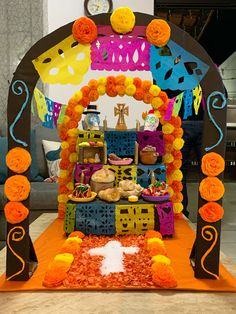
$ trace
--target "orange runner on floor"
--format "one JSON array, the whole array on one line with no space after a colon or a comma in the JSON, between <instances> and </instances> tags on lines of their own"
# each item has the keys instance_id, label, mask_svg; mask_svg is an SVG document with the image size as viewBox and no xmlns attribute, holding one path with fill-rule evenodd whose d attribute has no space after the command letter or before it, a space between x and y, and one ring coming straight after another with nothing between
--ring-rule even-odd
<instances>
[{"instance_id":1,"label":"orange runner on floor","mask_svg":"<svg viewBox=\"0 0 236 314\"><path fill-rule=\"evenodd\" d=\"M195 234L185 219L179 219L175 221L175 235L173 239L165 239L164 241L168 254L171 260L171 264L174 269L178 284L178 286L172 290L208 291L236 292L236 280L225 268L221 263L219 280L196 279L189 261L189 257L193 243L195 238ZM49 263L51 262L62 246L66 238L66 237L63 231L63 220L56 219L42 234L35 242L34 244L39 263L38 268L30 279L25 282L6 281L4 273L0 278L0 291L25 291L48 290L120 290L119 288L91 289L92 288L77 289L67 288L62 286L51 289L45 288L42 284L45 273ZM131 290L143 290L146 288L138 287ZM159 290L162 288L148 288L148 290ZM122 288L122 290L126 290L126 288Z\"/></svg>"}]
</instances>

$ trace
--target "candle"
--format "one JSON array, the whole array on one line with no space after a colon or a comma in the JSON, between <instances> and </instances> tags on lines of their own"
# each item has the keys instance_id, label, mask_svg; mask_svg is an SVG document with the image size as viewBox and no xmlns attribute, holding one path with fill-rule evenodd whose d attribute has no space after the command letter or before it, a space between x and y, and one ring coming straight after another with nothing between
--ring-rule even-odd
<instances>
[{"instance_id":1,"label":"candle","mask_svg":"<svg viewBox=\"0 0 236 314\"><path fill-rule=\"evenodd\" d=\"M105 119L103 121L103 128L105 132L107 129L107 119L105 115Z\"/></svg>"},{"instance_id":2,"label":"candle","mask_svg":"<svg viewBox=\"0 0 236 314\"><path fill-rule=\"evenodd\" d=\"M139 120L136 120L136 131L140 131L140 124Z\"/></svg>"}]
</instances>

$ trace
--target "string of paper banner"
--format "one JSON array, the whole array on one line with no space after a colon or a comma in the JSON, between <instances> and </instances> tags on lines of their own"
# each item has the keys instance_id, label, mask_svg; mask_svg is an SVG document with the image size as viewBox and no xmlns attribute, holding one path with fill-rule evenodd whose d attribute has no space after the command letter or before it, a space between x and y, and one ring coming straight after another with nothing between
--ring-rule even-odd
<instances>
[{"instance_id":1,"label":"string of paper banner","mask_svg":"<svg viewBox=\"0 0 236 314\"><path fill-rule=\"evenodd\" d=\"M62 123L65 113L66 107L67 105L56 102L52 100L47 97L36 87L34 91L34 96L36 104L38 116L42 122L42 126L49 128L57 127L57 125ZM178 116L180 110L182 105L184 106L184 110L183 117L184 120L193 115L193 114L197 115L201 104L205 107L204 101L204 97L202 97L202 90L200 84L191 90L186 90L177 96L171 99L169 103L169 107L167 111L169 112L168 116L169 116L170 118L173 110L174 115ZM34 108L32 104L32 113L35 114ZM165 117L166 120L168 120L168 117Z\"/></svg>"}]
</instances>

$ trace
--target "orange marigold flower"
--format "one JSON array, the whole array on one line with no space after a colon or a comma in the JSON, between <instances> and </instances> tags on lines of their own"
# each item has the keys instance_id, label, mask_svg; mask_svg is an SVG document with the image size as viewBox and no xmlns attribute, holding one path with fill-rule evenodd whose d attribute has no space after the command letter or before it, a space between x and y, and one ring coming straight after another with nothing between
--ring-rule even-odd
<instances>
[{"instance_id":1,"label":"orange marigold flower","mask_svg":"<svg viewBox=\"0 0 236 314\"><path fill-rule=\"evenodd\" d=\"M126 79L125 75L119 75L115 77L115 84L118 85L124 85L125 83L125 79Z\"/></svg>"},{"instance_id":2,"label":"orange marigold flower","mask_svg":"<svg viewBox=\"0 0 236 314\"><path fill-rule=\"evenodd\" d=\"M224 171L225 167L225 161L222 156L214 152L212 152L204 155L201 162L201 168L203 173L208 176L217 176Z\"/></svg>"},{"instance_id":3,"label":"orange marigold flower","mask_svg":"<svg viewBox=\"0 0 236 314\"><path fill-rule=\"evenodd\" d=\"M148 230L145 235L145 238L149 238L147 239L152 238L156 238L154 237L161 239L162 239L162 236L160 232L153 230Z\"/></svg>"},{"instance_id":4,"label":"orange marigold flower","mask_svg":"<svg viewBox=\"0 0 236 314\"><path fill-rule=\"evenodd\" d=\"M173 143L174 139L175 139L173 135L171 134L164 134L164 137L163 135L165 143Z\"/></svg>"},{"instance_id":5,"label":"orange marigold flower","mask_svg":"<svg viewBox=\"0 0 236 314\"><path fill-rule=\"evenodd\" d=\"M84 98L83 96L79 103L81 105L85 108L90 104L90 101L88 97L84 96Z\"/></svg>"},{"instance_id":6,"label":"orange marigold flower","mask_svg":"<svg viewBox=\"0 0 236 314\"><path fill-rule=\"evenodd\" d=\"M59 131L59 135L61 140L66 140L67 139L67 135L68 129L66 126L62 125L61 124Z\"/></svg>"},{"instance_id":7,"label":"orange marigold flower","mask_svg":"<svg viewBox=\"0 0 236 314\"><path fill-rule=\"evenodd\" d=\"M133 79L133 83L137 88L141 88L142 84L142 80L140 78L136 77Z\"/></svg>"},{"instance_id":8,"label":"orange marigold flower","mask_svg":"<svg viewBox=\"0 0 236 314\"><path fill-rule=\"evenodd\" d=\"M116 97L118 93L116 89L116 88L115 84L110 84L106 86L106 92L108 96L112 97Z\"/></svg>"},{"instance_id":9,"label":"orange marigold flower","mask_svg":"<svg viewBox=\"0 0 236 314\"><path fill-rule=\"evenodd\" d=\"M154 284L160 287L167 288L173 288L177 286L177 281L174 272L173 268L171 266L160 263L159 262L159 266L153 274L152 277Z\"/></svg>"},{"instance_id":10,"label":"orange marigold flower","mask_svg":"<svg viewBox=\"0 0 236 314\"><path fill-rule=\"evenodd\" d=\"M5 216L8 223L15 224L20 223L26 219L27 216L28 218L29 212L28 208L23 205L22 203L18 202L12 202L10 201L5 205L4 210Z\"/></svg>"},{"instance_id":11,"label":"orange marigold flower","mask_svg":"<svg viewBox=\"0 0 236 314\"><path fill-rule=\"evenodd\" d=\"M83 86L81 89L81 93L82 92L84 97L88 97L90 91L91 91L90 87L86 85L87 86Z\"/></svg>"},{"instance_id":12,"label":"orange marigold flower","mask_svg":"<svg viewBox=\"0 0 236 314\"><path fill-rule=\"evenodd\" d=\"M99 94L97 90L93 89L94 90L91 90L88 97L91 102L92 102L96 101L99 97Z\"/></svg>"},{"instance_id":13,"label":"orange marigold flower","mask_svg":"<svg viewBox=\"0 0 236 314\"><path fill-rule=\"evenodd\" d=\"M78 122L74 120L71 119L66 125L68 128L68 129L77 128L78 124Z\"/></svg>"},{"instance_id":14,"label":"orange marigold flower","mask_svg":"<svg viewBox=\"0 0 236 314\"><path fill-rule=\"evenodd\" d=\"M62 284L63 280L65 280L67 276L67 272L65 270L64 266L59 266L61 267L53 267L47 271L44 278L43 283L44 286L47 287L51 288L60 286Z\"/></svg>"},{"instance_id":15,"label":"orange marigold flower","mask_svg":"<svg viewBox=\"0 0 236 314\"><path fill-rule=\"evenodd\" d=\"M119 96L124 96L125 95L126 87L123 85L116 85L116 90Z\"/></svg>"},{"instance_id":16,"label":"orange marigold flower","mask_svg":"<svg viewBox=\"0 0 236 314\"><path fill-rule=\"evenodd\" d=\"M30 167L32 160L30 153L25 149L24 148L16 147L14 148L13 148L7 153L6 158L6 163L7 167L16 173L23 173Z\"/></svg>"},{"instance_id":17,"label":"orange marigold flower","mask_svg":"<svg viewBox=\"0 0 236 314\"><path fill-rule=\"evenodd\" d=\"M151 256L151 257L156 255L160 255L158 254L162 255L167 256L167 252L165 247L162 246L158 243L151 243L153 244L149 245L148 252L149 250L149 256Z\"/></svg>"},{"instance_id":18,"label":"orange marigold flower","mask_svg":"<svg viewBox=\"0 0 236 314\"><path fill-rule=\"evenodd\" d=\"M26 177L22 175L13 175L7 179L4 186L4 190L5 194L10 201L17 202L26 200L28 198L30 191L30 183Z\"/></svg>"},{"instance_id":19,"label":"orange marigold flower","mask_svg":"<svg viewBox=\"0 0 236 314\"><path fill-rule=\"evenodd\" d=\"M170 162L167 166L167 170L166 171L167 175L170 175L175 169L174 165L171 163Z\"/></svg>"},{"instance_id":20,"label":"orange marigold flower","mask_svg":"<svg viewBox=\"0 0 236 314\"><path fill-rule=\"evenodd\" d=\"M167 92L161 91L160 92L158 96L159 97L163 100L164 104L165 107L166 105L166 109L169 101L167 94L165 93Z\"/></svg>"},{"instance_id":21,"label":"orange marigold flower","mask_svg":"<svg viewBox=\"0 0 236 314\"><path fill-rule=\"evenodd\" d=\"M87 17L81 17L75 21L72 28L72 32L74 39L78 41L81 44L88 44L93 42L97 37L97 27L94 21L91 19Z\"/></svg>"},{"instance_id":22,"label":"orange marigold flower","mask_svg":"<svg viewBox=\"0 0 236 314\"><path fill-rule=\"evenodd\" d=\"M181 128L175 128L172 134L175 138L182 138L183 136L183 129Z\"/></svg>"},{"instance_id":23,"label":"orange marigold flower","mask_svg":"<svg viewBox=\"0 0 236 314\"><path fill-rule=\"evenodd\" d=\"M209 202L200 207L199 212L199 213L201 217L204 221L212 223L212 222L216 222L222 218L224 214L224 210L222 206L215 202Z\"/></svg>"},{"instance_id":24,"label":"orange marigold flower","mask_svg":"<svg viewBox=\"0 0 236 314\"><path fill-rule=\"evenodd\" d=\"M63 185L64 186L59 186L59 194L66 194L68 191L67 187Z\"/></svg>"},{"instance_id":25,"label":"orange marigold flower","mask_svg":"<svg viewBox=\"0 0 236 314\"><path fill-rule=\"evenodd\" d=\"M67 149L62 149L60 153L60 157L63 159L69 159L70 151Z\"/></svg>"},{"instance_id":26,"label":"orange marigold flower","mask_svg":"<svg viewBox=\"0 0 236 314\"><path fill-rule=\"evenodd\" d=\"M116 85L116 80L114 76L108 76L107 79L107 85Z\"/></svg>"},{"instance_id":27,"label":"orange marigold flower","mask_svg":"<svg viewBox=\"0 0 236 314\"><path fill-rule=\"evenodd\" d=\"M70 153L76 152L76 145L70 145L68 149Z\"/></svg>"},{"instance_id":28,"label":"orange marigold flower","mask_svg":"<svg viewBox=\"0 0 236 314\"><path fill-rule=\"evenodd\" d=\"M80 244L76 242L71 242L69 243L65 243L61 248L59 252L60 253L69 253L75 255L76 253L80 248Z\"/></svg>"},{"instance_id":29,"label":"orange marigold flower","mask_svg":"<svg viewBox=\"0 0 236 314\"><path fill-rule=\"evenodd\" d=\"M161 19L153 19L148 25L146 29L146 37L149 42L154 45L158 47L162 47L166 45L170 38L170 35L171 31L170 27L166 21Z\"/></svg>"},{"instance_id":30,"label":"orange marigold flower","mask_svg":"<svg viewBox=\"0 0 236 314\"><path fill-rule=\"evenodd\" d=\"M180 117L179 116L175 117L172 116L170 120L170 123L176 128L180 128L182 123L182 121Z\"/></svg>"},{"instance_id":31,"label":"orange marigold flower","mask_svg":"<svg viewBox=\"0 0 236 314\"><path fill-rule=\"evenodd\" d=\"M137 100L143 100L144 94L144 90L143 89L138 87L137 89L136 87L136 91L134 95L132 96Z\"/></svg>"},{"instance_id":32,"label":"orange marigold flower","mask_svg":"<svg viewBox=\"0 0 236 314\"><path fill-rule=\"evenodd\" d=\"M223 183L218 178L214 177L207 177L200 182L199 191L201 196L204 200L211 201L217 201L223 197L225 190Z\"/></svg>"},{"instance_id":33,"label":"orange marigold flower","mask_svg":"<svg viewBox=\"0 0 236 314\"><path fill-rule=\"evenodd\" d=\"M183 200L183 194L180 192L175 193L171 198L170 198L173 203L181 203Z\"/></svg>"},{"instance_id":34,"label":"orange marigold flower","mask_svg":"<svg viewBox=\"0 0 236 314\"><path fill-rule=\"evenodd\" d=\"M181 151L179 151L173 150L172 155L173 155L175 160L180 159L182 159L182 155Z\"/></svg>"},{"instance_id":35,"label":"orange marigold flower","mask_svg":"<svg viewBox=\"0 0 236 314\"><path fill-rule=\"evenodd\" d=\"M70 233L69 237L77 237L81 239L82 239L86 236L85 235L83 232L79 231L75 231L71 233Z\"/></svg>"},{"instance_id":36,"label":"orange marigold flower","mask_svg":"<svg viewBox=\"0 0 236 314\"><path fill-rule=\"evenodd\" d=\"M154 96L149 93L150 92L145 92L143 96L143 102L147 104L150 104L152 101L153 97Z\"/></svg>"},{"instance_id":37,"label":"orange marigold flower","mask_svg":"<svg viewBox=\"0 0 236 314\"><path fill-rule=\"evenodd\" d=\"M69 164L69 160L67 159L61 159L60 163L59 166L60 164L60 169L66 170L67 169Z\"/></svg>"},{"instance_id":38,"label":"orange marigold flower","mask_svg":"<svg viewBox=\"0 0 236 314\"><path fill-rule=\"evenodd\" d=\"M142 87L145 92L148 92L152 84L152 82L148 80L143 80L142 83Z\"/></svg>"},{"instance_id":39,"label":"orange marigold flower","mask_svg":"<svg viewBox=\"0 0 236 314\"><path fill-rule=\"evenodd\" d=\"M88 86L92 89L97 89L98 85L98 81L96 79L92 79L88 82Z\"/></svg>"},{"instance_id":40,"label":"orange marigold flower","mask_svg":"<svg viewBox=\"0 0 236 314\"><path fill-rule=\"evenodd\" d=\"M183 187L182 182L174 180L174 182L173 180L171 186L175 193L176 191L176 193L182 191Z\"/></svg>"},{"instance_id":41,"label":"orange marigold flower","mask_svg":"<svg viewBox=\"0 0 236 314\"><path fill-rule=\"evenodd\" d=\"M182 160L181 159L177 159L173 161L173 165L175 168L176 169L180 169L182 165Z\"/></svg>"}]
</instances>

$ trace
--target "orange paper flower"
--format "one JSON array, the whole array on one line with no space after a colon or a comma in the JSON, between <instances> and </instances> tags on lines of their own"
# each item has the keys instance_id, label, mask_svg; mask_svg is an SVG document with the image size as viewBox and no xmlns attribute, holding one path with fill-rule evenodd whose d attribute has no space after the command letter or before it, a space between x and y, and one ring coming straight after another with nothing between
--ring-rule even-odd
<instances>
[{"instance_id":1,"label":"orange paper flower","mask_svg":"<svg viewBox=\"0 0 236 314\"><path fill-rule=\"evenodd\" d=\"M165 288L173 288L177 286L177 280L176 280L173 268L171 266L160 263L158 268L156 267L155 271L152 276L152 279L155 285Z\"/></svg>"},{"instance_id":2,"label":"orange paper flower","mask_svg":"<svg viewBox=\"0 0 236 314\"><path fill-rule=\"evenodd\" d=\"M70 233L69 237L77 237L81 239L82 239L86 236L85 235L83 232L79 231L75 231L71 233Z\"/></svg>"},{"instance_id":3,"label":"orange paper flower","mask_svg":"<svg viewBox=\"0 0 236 314\"><path fill-rule=\"evenodd\" d=\"M170 198L173 203L181 203L183 200L183 194L180 192L175 193L171 198Z\"/></svg>"},{"instance_id":4,"label":"orange paper flower","mask_svg":"<svg viewBox=\"0 0 236 314\"><path fill-rule=\"evenodd\" d=\"M153 230L148 230L145 235L145 238L149 239L150 238L157 238L162 239L162 236L160 232Z\"/></svg>"},{"instance_id":5,"label":"orange paper flower","mask_svg":"<svg viewBox=\"0 0 236 314\"><path fill-rule=\"evenodd\" d=\"M146 31L146 36L148 41L152 44L158 47L162 47L166 45L169 40L170 36L170 32L171 32L170 28L168 24L165 20L159 19L153 19L148 25Z\"/></svg>"},{"instance_id":6,"label":"orange paper flower","mask_svg":"<svg viewBox=\"0 0 236 314\"><path fill-rule=\"evenodd\" d=\"M6 156L6 163L7 167L16 173L23 173L30 167L32 160L30 153L25 149L19 147L15 147L8 152Z\"/></svg>"},{"instance_id":7,"label":"orange paper flower","mask_svg":"<svg viewBox=\"0 0 236 314\"><path fill-rule=\"evenodd\" d=\"M162 255L167 256L167 252L165 247L162 246L158 243L152 243L148 245L149 256L153 257L151 256L160 255L158 254Z\"/></svg>"},{"instance_id":8,"label":"orange paper flower","mask_svg":"<svg viewBox=\"0 0 236 314\"><path fill-rule=\"evenodd\" d=\"M85 17L81 17L75 21L72 28L72 32L73 36L79 43L84 44L88 44L93 42L97 37L97 27L93 20L92 20L89 18Z\"/></svg>"},{"instance_id":9,"label":"orange paper flower","mask_svg":"<svg viewBox=\"0 0 236 314\"><path fill-rule=\"evenodd\" d=\"M30 183L26 177L22 175L15 175L13 176L8 178L5 183L4 188L4 190L5 194L10 201L15 201L17 202L25 200L28 198L30 191Z\"/></svg>"},{"instance_id":10,"label":"orange paper flower","mask_svg":"<svg viewBox=\"0 0 236 314\"><path fill-rule=\"evenodd\" d=\"M75 255L75 254L80 248L80 244L75 242L71 242L69 243L65 243L61 248L59 252L60 253L70 253L74 255Z\"/></svg>"},{"instance_id":11,"label":"orange paper flower","mask_svg":"<svg viewBox=\"0 0 236 314\"><path fill-rule=\"evenodd\" d=\"M199 212L200 215L203 220L207 222L215 222L221 219L223 219L222 218L224 214L224 210L222 206L215 202L209 202L200 207Z\"/></svg>"},{"instance_id":12,"label":"orange paper flower","mask_svg":"<svg viewBox=\"0 0 236 314\"><path fill-rule=\"evenodd\" d=\"M116 87L115 87L117 92L119 96L124 96L125 95L125 91L126 89L124 85L116 85Z\"/></svg>"},{"instance_id":13,"label":"orange paper flower","mask_svg":"<svg viewBox=\"0 0 236 314\"><path fill-rule=\"evenodd\" d=\"M202 159L201 166L202 171L205 175L210 176L217 176L224 171L225 167L225 162L221 155L218 154L213 152L212 152L205 154Z\"/></svg>"},{"instance_id":14,"label":"orange paper flower","mask_svg":"<svg viewBox=\"0 0 236 314\"><path fill-rule=\"evenodd\" d=\"M176 191L176 193L182 191L183 187L183 186L182 182L174 180L174 182L173 180L171 186L175 193Z\"/></svg>"},{"instance_id":15,"label":"orange paper flower","mask_svg":"<svg viewBox=\"0 0 236 314\"><path fill-rule=\"evenodd\" d=\"M90 91L89 96L88 96L90 101L92 102L96 101L99 97L99 95L98 91L93 89L93 90Z\"/></svg>"},{"instance_id":16,"label":"orange paper flower","mask_svg":"<svg viewBox=\"0 0 236 314\"><path fill-rule=\"evenodd\" d=\"M203 179L200 184L199 189L200 194L202 198L208 201L217 201L221 198L223 197L225 191L223 183L217 178L215 177L208 177L204 179Z\"/></svg>"},{"instance_id":17,"label":"orange paper flower","mask_svg":"<svg viewBox=\"0 0 236 314\"><path fill-rule=\"evenodd\" d=\"M43 282L43 285L46 287L52 288L55 287L60 286L65 278L67 277L67 273L64 266L59 266L61 267L53 267L46 272Z\"/></svg>"},{"instance_id":18,"label":"orange paper flower","mask_svg":"<svg viewBox=\"0 0 236 314\"><path fill-rule=\"evenodd\" d=\"M29 211L22 203L18 202L11 202L11 201L7 203L4 208L5 216L8 223L15 224L20 223L25 220L28 215L29 215Z\"/></svg>"},{"instance_id":19,"label":"orange paper flower","mask_svg":"<svg viewBox=\"0 0 236 314\"><path fill-rule=\"evenodd\" d=\"M148 92L152 84L152 82L148 80L144 80L142 83L142 87L145 92Z\"/></svg>"},{"instance_id":20,"label":"orange paper flower","mask_svg":"<svg viewBox=\"0 0 236 314\"><path fill-rule=\"evenodd\" d=\"M137 88L135 94L132 96L137 100L143 100L144 94L144 90L142 88L138 87Z\"/></svg>"}]
</instances>

